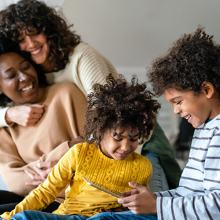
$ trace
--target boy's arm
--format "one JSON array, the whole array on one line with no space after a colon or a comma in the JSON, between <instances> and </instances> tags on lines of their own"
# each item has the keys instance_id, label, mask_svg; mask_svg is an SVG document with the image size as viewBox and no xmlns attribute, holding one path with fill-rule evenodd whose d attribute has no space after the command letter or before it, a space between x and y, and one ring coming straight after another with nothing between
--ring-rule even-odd
<instances>
[{"instance_id":1,"label":"boy's arm","mask_svg":"<svg viewBox=\"0 0 220 220\"><path fill-rule=\"evenodd\" d=\"M55 200L57 196L66 186L71 180L73 174L76 169L76 162L75 158L76 153L76 149L73 147L64 155L48 176L44 183L43 183L23 200L22 202L18 204L12 212L6 212L0 217L4 218L9 219L15 214L24 210L41 210L48 206L49 204Z\"/></svg>"},{"instance_id":2,"label":"boy's arm","mask_svg":"<svg viewBox=\"0 0 220 220\"><path fill-rule=\"evenodd\" d=\"M163 197L157 198L157 209L158 219L204 219L219 219L220 203L220 185L219 187L220 179L220 131L218 131L212 138L207 149L207 153L204 161L200 161L201 165L204 163L204 174L203 183L203 187L204 191L200 193L197 191L194 197L192 191L192 196L184 197L179 197L173 198ZM200 151L203 151L202 147Z\"/></svg>"}]
</instances>

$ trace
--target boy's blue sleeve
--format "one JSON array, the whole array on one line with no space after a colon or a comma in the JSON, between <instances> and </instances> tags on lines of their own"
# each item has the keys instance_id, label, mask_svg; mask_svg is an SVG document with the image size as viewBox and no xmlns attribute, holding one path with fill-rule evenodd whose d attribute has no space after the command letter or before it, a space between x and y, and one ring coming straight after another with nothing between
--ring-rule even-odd
<instances>
[{"instance_id":1,"label":"boy's blue sleeve","mask_svg":"<svg viewBox=\"0 0 220 220\"><path fill-rule=\"evenodd\" d=\"M196 153L191 155L196 156L192 159L196 160L201 167L200 171L196 166L197 172L204 172L200 176L204 178L199 179L193 176L193 170L191 177L185 180L186 185L182 184L181 188L185 187L186 191L189 185L190 181L194 181L195 186L195 180L203 184L203 192L201 189L197 190L196 189L186 196L182 197L177 193L175 196L175 190L158 193L157 204L157 214L159 220L165 220L176 219L180 220L184 219L219 219L220 213L220 131L217 131L211 139L206 149L201 147L203 145L197 145L200 151L207 152L203 155L206 155L204 159L199 160ZM199 143L205 143L205 137L202 137ZM181 178L184 179L184 172ZM193 149L190 150L193 151Z\"/></svg>"}]
</instances>

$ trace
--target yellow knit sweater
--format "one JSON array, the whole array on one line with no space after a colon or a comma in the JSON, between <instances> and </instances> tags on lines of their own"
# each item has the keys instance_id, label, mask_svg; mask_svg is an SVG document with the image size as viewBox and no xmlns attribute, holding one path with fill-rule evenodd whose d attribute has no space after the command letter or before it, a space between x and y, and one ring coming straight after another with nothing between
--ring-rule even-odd
<instances>
[{"instance_id":1,"label":"yellow knit sweater","mask_svg":"<svg viewBox=\"0 0 220 220\"><path fill-rule=\"evenodd\" d=\"M82 143L74 146L64 155L48 176L47 180L43 183L20 203L16 207L11 213L5 213L1 216L9 220L15 214L24 210L42 210L54 200L58 194L60 192L65 188L67 184L70 184L66 191L66 200L61 204L57 210L53 212L54 214L69 215L74 214L92 216L103 211L103 209L107 209L119 207L121 205L117 202L117 198L90 186L83 180L83 176L95 181L103 184L107 187L120 191L125 191L131 189L128 184L129 181L136 182L148 186L152 173L152 167L148 159L134 152L125 159L126 160L119 161L106 157L100 150L95 148L95 145L89 145L86 143Z\"/></svg>"}]
</instances>

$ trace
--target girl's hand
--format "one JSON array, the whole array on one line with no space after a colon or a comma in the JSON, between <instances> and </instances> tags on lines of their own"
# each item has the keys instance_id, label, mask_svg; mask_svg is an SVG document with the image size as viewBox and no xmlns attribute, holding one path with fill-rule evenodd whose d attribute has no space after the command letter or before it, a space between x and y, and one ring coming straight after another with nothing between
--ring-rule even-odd
<instances>
[{"instance_id":1,"label":"girl's hand","mask_svg":"<svg viewBox=\"0 0 220 220\"><path fill-rule=\"evenodd\" d=\"M29 171L25 170L25 171L33 181L31 182L26 182L26 185L32 185L37 186L44 182L46 179L48 175L56 164L57 164L57 161L49 162L41 162L41 159L40 162L34 167L35 171L39 174L34 174Z\"/></svg>"},{"instance_id":2,"label":"girl's hand","mask_svg":"<svg viewBox=\"0 0 220 220\"><path fill-rule=\"evenodd\" d=\"M8 124L12 123L16 123L23 126L31 126L36 124L41 118L43 116L44 110L45 105L35 104L31 105L24 105L12 107L8 108L7 113L6 111L5 119Z\"/></svg>"},{"instance_id":3,"label":"girl's hand","mask_svg":"<svg viewBox=\"0 0 220 220\"><path fill-rule=\"evenodd\" d=\"M133 183L129 182L129 185L135 189L125 192L122 193L122 195L126 198L119 198L118 201L121 204L125 207L127 207L135 214L148 214L157 213L156 204L156 195L155 195L146 187L142 185L137 183Z\"/></svg>"}]
</instances>

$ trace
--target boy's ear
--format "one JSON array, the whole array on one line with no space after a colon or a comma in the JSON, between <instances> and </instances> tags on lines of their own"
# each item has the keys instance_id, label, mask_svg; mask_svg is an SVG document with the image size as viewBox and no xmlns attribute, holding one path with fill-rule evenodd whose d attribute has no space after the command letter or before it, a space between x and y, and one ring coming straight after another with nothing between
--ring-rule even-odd
<instances>
[{"instance_id":1,"label":"boy's ear","mask_svg":"<svg viewBox=\"0 0 220 220\"><path fill-rule=\"evenodd\" d=\"M202 84L201 89L205 94L207 98L211 98L213 95L215 91L215 89L212 83L204 81Z\"/></svg>"}]
</instances>

